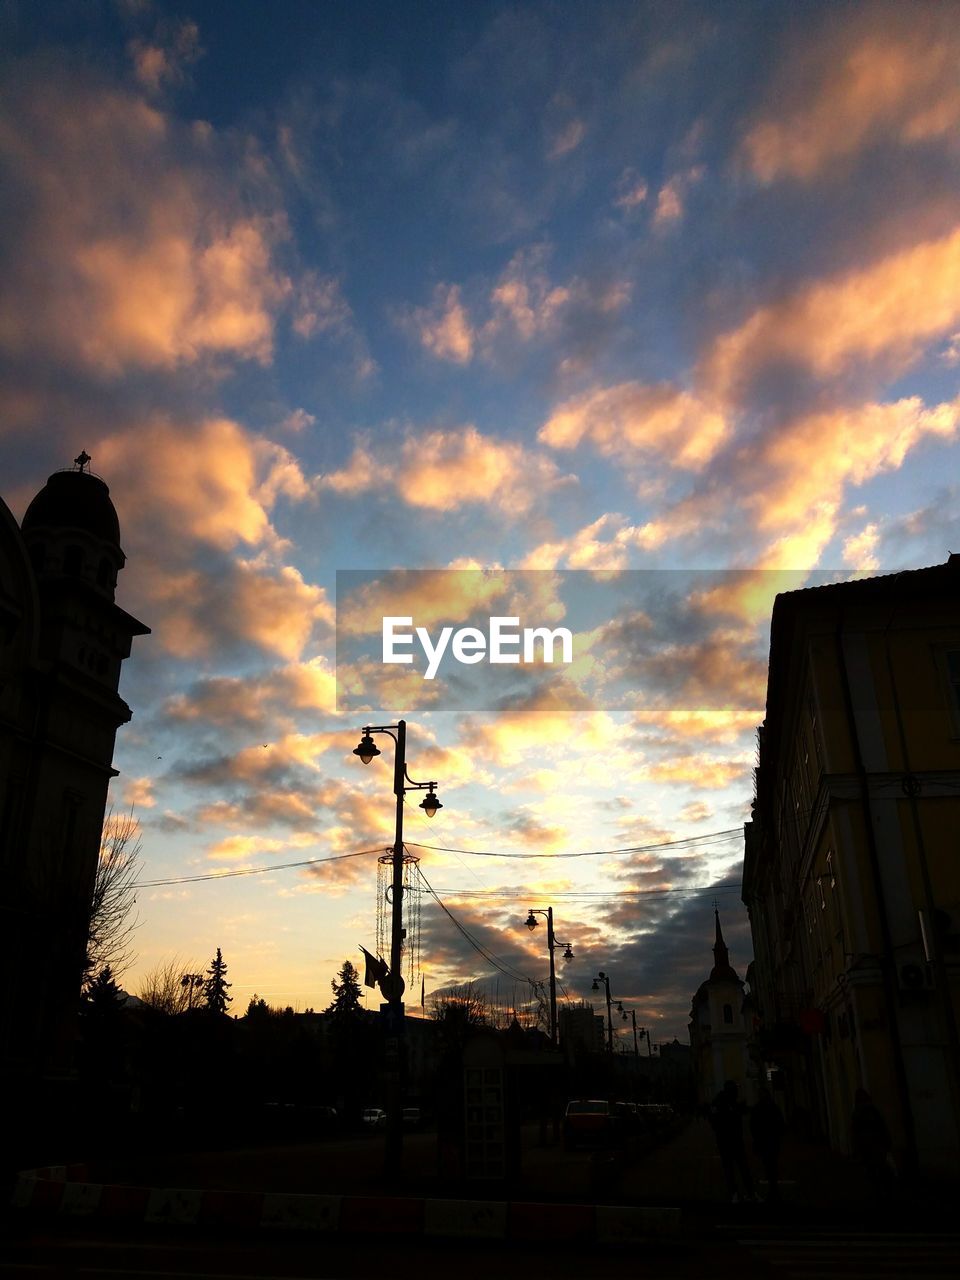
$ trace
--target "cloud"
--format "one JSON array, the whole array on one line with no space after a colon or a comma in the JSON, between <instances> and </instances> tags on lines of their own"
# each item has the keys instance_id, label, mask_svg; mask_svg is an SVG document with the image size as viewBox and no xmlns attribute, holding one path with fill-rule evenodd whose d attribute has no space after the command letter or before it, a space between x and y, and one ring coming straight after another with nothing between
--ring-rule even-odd
<instances>
[{"instance_id":1,"label":"cloud","mask_svg":"<svg viewBox=\"0 0 960 1280\"><path fill-rule=\"evenodd\" d=\"M80 79L73 69L58 74L26 64L12 78L0 134L0 155L21 216L6 230L4 259L7 284L0 310L0 346L15 355L38 354L112 378L133 367L169 369L226 356L267 363L272 356L274 316L290 294L290 280L276 264L275 251L289 234L270 187L234 139L221 140L207 124L183 125L138 95ZM237 173L232 182L219 181L229 166ZM242 181L249 190L245 202L235 194Z\"/></svg>"},{"instance_id":2,"label":"cloud","mask_svg":"<svg viewBox=\"0 0 960 1280\"><path fill-rule=\"evenodd\" d=\"M152 95L156 95L183 82L188 68L204 53L200 45L198 28L193 21L171 22L161 21L150 39L138 37L130 41L127 47L136 79L142 88Z\"/></svg>"},{"instance_id":3,"label":"cloud","mask_svg":"<svg viewBox=\"0 0 960 1280\"><path fill-rule=\"evenodd\" d=\"M624 169L617 181L614 205L618 208L628 212L632 211L646 202L649 192L648 183L631 167Z\"/></svg>"},{"instance_id":4,"label":"cloud","mask_svg":"<svg viewBox=\"0 0 960 1280\"><path fill-rule=\"evenodd\" d=\"M564 284L553 283L546 269L548 249L542 244L516 252L483 299L475 299L469 314L459 284L440 284L435 288L431 307L398 312L398 323L435 357L464 365L477 357L496 365L515 355L517 345L553 338L575 346L588 345L588 330L608 327L632 297L630 281L599 275L595 278L573 276Z\"/></svg>"},{"instance_id":5,"label":"cloud","mask_svg":"<svg viewBox=\"0 0 960 1280\"><path fill-rule=\"evenodd\" d=\"M757 527L774 538L761 560L761 568L794 568L813 565L835 531L846 486L859 486L880 473L900 468L907 454L924 438L955 439L960 421L960 398L927 408L919 397L908 397L891 403L866 405L850 410L838 410L802 417L766 440L756 460L756 475L763 480L763 492L754 492L747 505L753 512Z\"/></svg>"},{"instance_id":6,"label":"cloud","mask_svg":"<svg viewBox=\"0 0 960 1280\"><path fill-rule=\"evenodd\" d=\"M662 186L659 191L653 217L653 225L659 229L678 221L684 216L686 196L692 186L701 181L705 174L705 167L695 166L687 170L672 175Z\"/></svg>"},{"instance_id":7,"label":"cloud","mask_svg":"<svg viewBox=\"0 0 960 1280\"><path fill-rule=\"evenodd\" d=\"M880 566L876 553L879 540L878 525L874 522L870 522L856 535L852 535L843 542L842 554L844 563L854 568L866 571L877 571Z\"/></svg>"},{"instance_id":8,"label":"cloud","mask_svg":"<svg viewBox=\"0 0 960 1280\"><path fill-rule=\"evenodd\" d=\"M553 161L566 156L578 148L586 135L587 131L584 121L577 119L572 119L554 134L548 150L548 160Z\"/></svg>"},{"instance_id":9,"label":"cloud","mask_svg":"<svg viewBox=\"0 0 960 1280\"><path fill-rule=\"evenodd\" d=\"M755 116L742 141L741 153L750 171L764 184L787 178L809 182L826 168L880 143L912 145L948 135L960 122L960 92L955 75L960 43L948 6L937 13L934 6L911 6L879 13L873 6L856 12L846 31L830 21L775 71L771 87L771 104Z\"/></svg>"},{"instance_id":10,"label":"cloud","mask_svg":"<svg viewBox=\"0 0 960 1280\"><path fill-rule=\"evenodd\" d=\"M959 227L947 235L904 248L866 266L857 266L826 279L803 284L778 302L759 308L736 329L720 335L705 353L700 372L703 383L720 399L742 396L745 384L762 368L779 363L798 366L822 378L838 375L855 362L878 363L889 373L899 372L913 361L926 342L950 331L960 319L960 231Z\"/></svg>"},{"instance_id":11,"label":"cloud","mask_svg":"<svg viewBox=\"0 0 960 1280\"><path fill-rule=\"evenodd\" d=\"M391 486L409 506L442 513L468 504L488 505L512 517L526 514L540 497L575 482L572 476L563 476L551 460L512 441L495 440L480 433L475 426L468 426L408 435L399 448L391 448L389 461L381 461L369 445L360 441L346 467L321 477L321 487L350 495Z\"/></svg>"},{"instance_id":12,"label":"cloud","mask_svg":"<svg viewBox=\"0 0 960 1280\"><path fill-rule=\"evenodd\" d=\"M300 275L293 291L291 326L295 334L304 341L309 341L322 334L332 337L353 351L354 374L362 380L376 373L377 367L369 352L365 339L358 329L352 309L343 294L341 281L332 276L324 276L314 271L306 271Z\"/></svg>"},{"instance_id":13,"label":"cloud","mask_svg":"<svg viewBox=\"0 0 960 1280\"><path fill-rule=\"evenodd\" d=\"M91 446L98 470L113 480L124 545L138 572L122 585L167 650L183 657L210 652L215 644L250 643L291 661L298 659L318 624L332 624L333 614L323 590L305 581L296 567L275 563L288 547L272 523L272 511L281 500L299 502L310 498L313 488L294 457L284 447L249 433L233 420L221 417L186 423L155 415Z\"/></svg>"},{"instance_id":14,"label":"cloud","mask_svg":"<svg viewBox=\"0 0 960 1280\"><path fill-rule=\"evenodd\" d=\"M154 780L148 777L138 777L124 780L121 785L123 804L129 808L153 809L156 804L156 799L153 794Z\"/></svg>"},{"instance_id":15,"label":"cloud","mask_svg":"<svg viewBox=\"0 0 960 1280\"><path fill-rule=\"evenodd\" d=\"M212 417L191 424L156 415L123 433L104 438L95 445L94 461L100 473L124 477L114 492L124 531L146 531L151 541L160 531L165 539L182 543L186 538L227 551L242 543L249 547L277 544L277 536L270 519L270 509L281 496L298 502L310 496L311 487L294 456L283 447L251 434L230 418Z\"/></svg>"},{"instance_id":16,"label":"cloud","mask_svg":"<svg viewBox=\"0 0 960 1280\"><path fill-rule=\"evenodd\" d=\"M605 387L598 387L560 405L539 430L538 439L556 449L574 449L586 440L603 455L628 462L641 460L643 455L656 454L669 458L676 466L699 471L711 460L728 434L729 426L724 416L691 393L666 383L650 385L632 381Z\"/></svg>"},{"instance_id":17,"label":"cloud","mask_svg":"<svg viewBox=\"0 0 960 1280\"><path fill-rule=\"evenodd\" d=\"M426 351L439 359L462 365L469 363L474 353L476 335L461 300L460 286L453 284L438 284L434 290L431 305L425 308L414 308L399 315L399 322L402 328L413 335Z\"/></svg>"}]
</instances>

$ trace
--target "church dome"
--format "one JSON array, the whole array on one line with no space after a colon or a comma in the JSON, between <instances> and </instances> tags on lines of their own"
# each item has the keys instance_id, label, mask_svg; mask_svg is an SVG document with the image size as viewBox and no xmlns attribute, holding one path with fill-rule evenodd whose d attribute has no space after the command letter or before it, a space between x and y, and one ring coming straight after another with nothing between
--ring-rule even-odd
<instances>
[{"instance_id":1,"label":"church dome","mask_svg":"<svg viewBox=\"0 0 960 1280\"><path fill-rule=\"evenodd\" d=\"M84 469L59 471L50 476L44 488L35 496L24 515L21 528L24 534L41 529L67 530L72 529L82 530L120 548L120 531L118 518L106 482Z\"/></svg>"}]
</instances>

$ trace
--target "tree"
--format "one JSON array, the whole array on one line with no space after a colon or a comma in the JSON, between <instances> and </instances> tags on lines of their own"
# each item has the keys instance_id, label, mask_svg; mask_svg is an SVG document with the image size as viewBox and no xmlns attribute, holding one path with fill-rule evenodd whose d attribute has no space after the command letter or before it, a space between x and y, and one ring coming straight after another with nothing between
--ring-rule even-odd
<instances>
[{"instance_id":1,"label":"tree","mask_svg":"<svg viewBox=\"0 0 960 1280\"><path fill-rule=\"evenodd\" d=\"M139 821L135 818L132 809L129 814L118 814L111 808L104 819L89 918L85 962L85 986L89 987L98 974L108 967L115 981L133 960L132 938L139 921L130 916L136 902L136 888L142 844Z\"/></svg>"},{"instance_id":2,"label":"tree","mask_svg":"<svg viewBox=\"0 0 960 1280\"><path fill-rule=\"evenodd\" d=\"M227 1006L232 1000L232 996L226 993L232 984L226 981L227 965L222 956L219 946L208 970L204 988L205 1006L210 1013L216 1015L226 1015Z\"/></svg>"},{"instance_id":3,"label":"tree","mask_svg":"<svg viewBox=\"0 0 960 1280\"><path fill-rule=\"evenodd\" d=\"M483 992L470 981L438 995L433 998L432 1018L440 1024L442 1038L451 1045L463 1046L472 1028L489 1025L487 1000Z\"/></svg>"},{"instance_id":4,"label":"tree","mask_svg":"<svg viewBox=\"0 0 960 1280\"><path fill-rule=\"evenodd\" d=\"M142 978L137 994L143 1003L158 1012L168 1014L178 1014L191 1008L196 997L194 979L199 976L202 984L205 980L198 973L196 963L181 961L177 956L171 960L162 962Z\"/></svg>"},{"instance_id":5,"label":"tree","mask_svg":"<svg viewBox=\"0 0 960 1280\"><path fill-rule=\"evenodd\" d=\"M249 1002L246 1010L245 1017L249 1019L262 1019L271 1016L272 1012L266 1000L254 993Z\"/></svg>"},{"instance_id":6,"label":"tree","mask_svg":"<svg viewBox=\"0 0 960 1280\"><path fill-rule=\"evenodd\" d=\"M85 1011L95 1017L110 1017L123 1008L123 994L113 978L110 966L106 964L90 981L86 989L84 1005Z\"/></svg>"},{"instance_id":7,"label":"tree","mask_svg":"<svg viewBox=\"0 0 960 1280\"><path fill-rule=\"evenodd\" d=\"M326 1012L330 1014L338 1021L345 1021L356 1017L361 1009L361 989L358 971L348 958L343 964L338 974L339 981L331 980L331 987L334 997Z\"/></svg>"}]
</instances>

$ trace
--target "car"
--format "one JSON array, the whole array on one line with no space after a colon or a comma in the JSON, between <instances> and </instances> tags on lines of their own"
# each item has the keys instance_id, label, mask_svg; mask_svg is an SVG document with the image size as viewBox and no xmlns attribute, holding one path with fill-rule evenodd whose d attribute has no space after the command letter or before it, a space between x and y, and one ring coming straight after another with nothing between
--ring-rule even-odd
<instances>
[{"instance_id":1,"label":"car","mask_svg":"<svg viewBox=\"0 0 960 1280\"><path fill-rule=\"evenodd\" d=\"M568 1102L564 1118L564 1144L569 1150L581 1145L606 1147L616 1145L622 1140L624 1132L623 1116L617 1112L617 1104L608 1100L592 1099L579 1099Z\"/></svg>"},{"instance_id":2,"label":"car","mask_svg":"<svg viewBox=\"0 0 960 1280\"><path fill-rule=\"evenodd\" d=\"M362 1121L364 1128L371 1129L380 1129L385 1128L387 1120L386 1112L383 1109L371 1107L364 1109L362 1116Z\"/></svg>"}]
</instances>

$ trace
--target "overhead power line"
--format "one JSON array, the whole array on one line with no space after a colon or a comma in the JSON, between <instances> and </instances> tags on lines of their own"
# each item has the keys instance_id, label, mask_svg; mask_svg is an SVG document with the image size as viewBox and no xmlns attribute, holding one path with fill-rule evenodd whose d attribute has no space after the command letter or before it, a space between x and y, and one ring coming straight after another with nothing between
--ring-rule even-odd
<instances>
[{"instance_id":1,"label":"overhead power line","mask_svg":"<svg viewBox=\"0 0 960 1280\"><path fill-rule=\"evenodd\" d=\"M442 910L465 939L478 954L505 976L517 981L529 983L531 987L535 987L536 983L532 979L509 966L508 962L502 960L494 955L480 943L454 915L447 907L425 877L422 871L418 868L419 877Z\"/></svg>"},{"instance_id":2,"label":"overhead power line","mask_svg":"<svg viewBox=\"0 0 960 1280\"><path fill-rule=\"evenodd\" d=\"M551 854L464 849L405 841L406 845L416 848L473 856L538 861L587 857L614 856L628 854L651 853L671 849L707 847L731 841L735 837L742 837L742 828L734 828L678 840L642 845ZM376 848L264 866L137 882L137 888L158 887L262 874L284 870L306 867L384 852L384 845Z\"/></svg>"},{"instance_id":3,"label":"overhead power line","mask_svg":"<svg viewBox=\"0 0 960 1280\"><path fill-rule=\"evenodd\" d=\"M735 837L742 838L743 828L739 827L677 840L608 849L597 849L549 854L468 849L428 844L406 840L407 845L432 851L446 852L473 856L535 860L548 860L617 855L635 853L656 852L662 850L729 842Z\"/></svg>"},{"instance_id":4,"label":"overhead power line","mask_svg":"<svg viewBox=\"0 0 960 1280\"><path fill-rule=\"evenodd\" d=\"M369 849L342 854L262 867L247 868L151 881L136 881L136 888L158 887L162 886L224 879L233 877L253 875L338 861L383 852L383 845L373 849Z\"/></svg>"}]
</instances>

